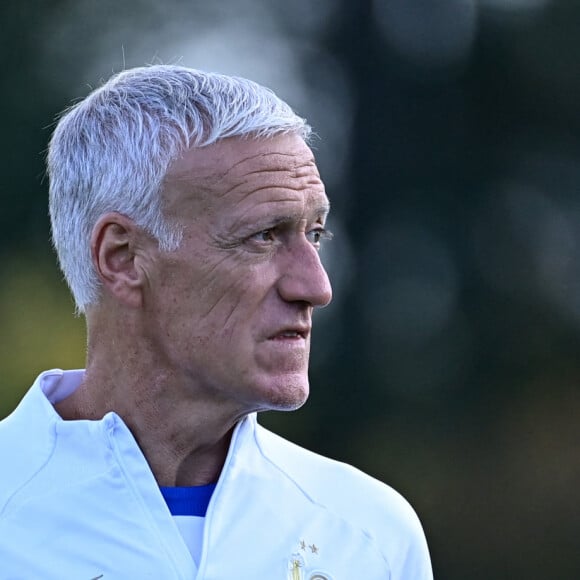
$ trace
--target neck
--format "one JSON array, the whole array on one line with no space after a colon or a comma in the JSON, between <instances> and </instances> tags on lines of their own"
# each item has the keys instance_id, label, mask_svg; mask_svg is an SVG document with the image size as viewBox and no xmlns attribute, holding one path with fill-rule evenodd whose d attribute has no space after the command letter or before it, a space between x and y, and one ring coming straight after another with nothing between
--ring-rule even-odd
<instances>
[{"instance_id":1,"label":"neck","mask_svg":"<svg viewBox=\"0 0 580 580\"><path fill-rule=\"evenodd\" d=\"M211 403L195 393L194 389L185 389L183 382L166 374L137 372L129 363L121 366L107 364L103 361L94 360L92 364L88 364L85 380L73 394L56 405L56 409L64 419L101 419L108 411L114 411L122 418L131 431L140 447L159 485L164 486L184 486L203 485L217 481L226 458L234 425L244 414L217 402Z\"/></svg>"}]
</instances>

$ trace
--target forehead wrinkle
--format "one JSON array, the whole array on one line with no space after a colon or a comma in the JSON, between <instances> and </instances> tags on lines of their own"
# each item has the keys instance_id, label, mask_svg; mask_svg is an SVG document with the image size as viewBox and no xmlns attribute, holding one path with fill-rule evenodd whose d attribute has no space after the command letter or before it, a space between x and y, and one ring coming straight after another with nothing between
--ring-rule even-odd
<instances>
[{"instance_id":1,"label":"forehead wrinkle","mask_svg":"<svg viewBox=\"0 0 580 580\"><path fill-rule=\"evenodd\" d=\"M273 192L278 189L300 192L312 189L314 194L321 192L325 198L324 185L319 174L312 151L308 148L288 152L278 151L262 151L248 154L230 165L224 167L221 154L216 150L217 156L209 155L205 163L199 156L193 167L182 168L175 165L166 177L166 184L172 184L183 196L184 200L189 199L212 205L216 201L233 193L238 199L233 203L234 207L251 195L266 190ZM268 184L254 189L252 182L255 176L261 174Z\"/></svg>"},{"instance_id":2,"label":"forehead wrinkle","mask_svg":"<svg viewBox=\"0 0 580 580\"><path fill-rule=\"evenodd\" d=\"M287 191L302 192L310 189L314 190L318 188L324 193L324 185L318 173L314 174L307 172L300 174L285 167L282 169L257 170L252 172L243 172L235 182L229 187L224 188L222 183L221 191L215 191L216 197L223 197L227 195L241 190L241 197L240 201L254 194L265 191L269 191L273 192L280 189ZM265 176L268 174L271 178L262 185L254 185L252 181L252 177L258 174ZM246 191L243 190L249 185L251 187Z\"/></svg>"},{"instance_id":3,"label":"forehead wrinkle","mask_svg":"<svg viewBox=\"0 0 580 580\"><path fill-rule=\"evenodd\" d=\"M235 163L224 173L224 177L230 173L236 174L238 169L242 169L245 175L252 175L258 173L285 171L291 173L301 167L316 167L312 154L283 153L277 152L262 152L250 155L241 159ZM257 163L257 167L249 171L244 171L244 166L249 163L253 163Z\"/></svg>"},{"instance_id":4,"label":"forehead wrinkle","mask_svg":"<svg viewBox=\"0 0 580 580\"><path fill-rule=\"evenodd\" d=\"M316 203L318 199L324 199L320 203L321 207L329 208L329 201L325 191L323 182L319 179L311 180L306 180L302 178L294 178L280 184L268 184L261 186L254 186L244 192L245 182L239 183L230 189L230 193L234 193L238 189L242 190L240 197L235 201L234 206L238 206L243 203L249 198L255 197L255 201L251 205L251 207L267 204L299 204L304 207L303 213L309 205Z\"/></svg>"}]
</instances>

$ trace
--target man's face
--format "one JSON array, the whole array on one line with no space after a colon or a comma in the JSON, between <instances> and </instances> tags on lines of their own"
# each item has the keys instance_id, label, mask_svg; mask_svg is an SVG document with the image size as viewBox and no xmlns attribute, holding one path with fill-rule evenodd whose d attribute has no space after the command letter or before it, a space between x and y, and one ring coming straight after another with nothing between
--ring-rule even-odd
<instances>
[{"instance_id":1,"label":"man's face","mask_svg":"<svg viewBox=\"0 0 580 580\"><path fill-rule=\"evenodd\" d=\"M296 136L280 136L259 140L232 138L202 149L191 150L170 168L163 191L167 217L184 226L184 238L178 250L168 253L160 252L150 273L145 303L154 350L185 386L205 399L231 403L244 412L266 409L291 409L300 406L308 396L308 365L313 307L327 305L331 299L331 287L317 251L326 234L324 227L329 205L312 153L302 139Z\"/></svg>"}]
</instances>

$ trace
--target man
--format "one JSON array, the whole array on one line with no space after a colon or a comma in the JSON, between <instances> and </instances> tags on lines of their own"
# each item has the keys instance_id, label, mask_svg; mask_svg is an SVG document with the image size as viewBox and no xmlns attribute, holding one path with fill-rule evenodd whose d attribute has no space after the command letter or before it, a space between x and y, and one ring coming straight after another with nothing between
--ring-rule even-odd
<instances>
[{"instance_id":1,"label":"man","mask_svg":"<svg viewBox=\"0 0 580 580\"><path fill-rule=\"evenodd\" d=\"M331 301L331 288L317 251L325 237L329 203L308 142L310 126L270 91L250 81L173 66L155 66L123 71L66 113L57 126L49 147L50 207L54 246L80 312L85 314L88 333L87 370L43 372L13 414L0 424L0 579L265 579L426 579L432 577L425 538L415 513L395 491L353 468L310 453L278 437L256 424L256 412L269 409L290 410L300 407L308 397L308 361L313 309Z\"/></svg>"}]
</instances>

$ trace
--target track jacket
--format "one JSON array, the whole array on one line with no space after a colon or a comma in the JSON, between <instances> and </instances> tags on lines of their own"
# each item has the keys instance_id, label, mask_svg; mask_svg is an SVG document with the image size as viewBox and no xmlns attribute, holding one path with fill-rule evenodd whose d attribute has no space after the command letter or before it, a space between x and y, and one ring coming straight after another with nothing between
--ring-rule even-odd
<instances>
[{"instance_id":1,"label":"track jacket","mask_svg":"<svg viewBox=\"0 0 580 580\"><path fill-rule=\"evenodd\" d=\"M235 429L225 465L207 511L201 559L198 570L165 503L153 475L132 434L117 414L109 413L98 421L63 421L51 405L74 391L82 379L82 372L53 370L41 374L14 412L0 423L0 580L354 580L429 580L432 574L425 537L414 511L396 491L351 467L311 453L279 437L257 424L254 414L239 422Z\"/></svg>"}]
</instances>

